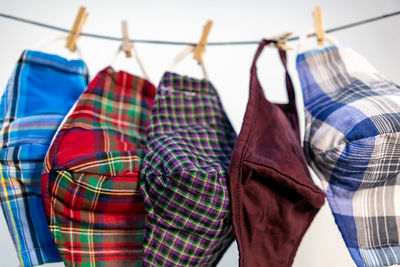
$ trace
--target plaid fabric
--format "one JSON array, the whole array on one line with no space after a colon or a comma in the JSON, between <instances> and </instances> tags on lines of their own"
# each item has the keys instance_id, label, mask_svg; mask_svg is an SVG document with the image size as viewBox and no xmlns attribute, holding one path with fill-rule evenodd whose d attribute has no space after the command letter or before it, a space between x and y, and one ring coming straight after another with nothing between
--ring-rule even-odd
<instances>
[{"instance_id":1,"label":"plaid fabric","mask_svg":"<svg viewBox=\"0 0 400 267\"><path fill-rule=\"evenodd\" d=\"M227 171L236 136L233 129L224 112L216 91L210 82L203 80L198 80L167 72L161 80L156 100L152 113L148 136L148 149L144 158L140 181L142 194L145 202L145 208L148 214L144 244L145 249L143 266L196 266L215 265L234 238L232 229L229 196L227 186Z\"/></svg>"},{"instance_id":2,"label":"plaid fabric","mask_svg":"<svg viewBox=\"0 0 400 267\"><path fill-rule=\"evenodd\" d=\"M112 68L106 68L97 75L80 98L75 108L61 128L46 157L42 181L43 199L50 229L66 266L141 266L143 254L143 238L146 218L142 199L138 187L138 175L142 157L146 146L146 135L149 118L155 92L155 87L147 81L124 72L114 72Z\"/></svg>"},{"instance_id":3,"label":"plaid fabric","mask_svg":"<svg viewBox=\"0 0 400 267\"><path fill-rule=\"evenodd\" d=\"M400 177L400 87L384 78L361 56L348 48L329 47L322 50L312 50L298 56L297 67L303 89L306 112L306 129L304 147L307 158L313 169L323 181L330 206L351 255L358 266L385 266L400 263L399 229L400 215L399 203Z\"/></svg>"},{"instance_id":4,"label":"plaid fabric","mask_svg":"<svg viewBox=\"0 0 400 267\"><path fill-rule=\"evenodd\" d=\"M21 266L33 266L51 262L62 261L49 231L41 199L40 182L45 154L56 130L65 115L83 91L87 83L87 71L84 63L79 60L69 61L58 56L32 51L24 51L21 56L2 97L0 105L0 120L1 130L0 134L1 152L0 173L1 177L0 190L0 198L4 214L17 251Z\"/></svg>"}]
</instances>

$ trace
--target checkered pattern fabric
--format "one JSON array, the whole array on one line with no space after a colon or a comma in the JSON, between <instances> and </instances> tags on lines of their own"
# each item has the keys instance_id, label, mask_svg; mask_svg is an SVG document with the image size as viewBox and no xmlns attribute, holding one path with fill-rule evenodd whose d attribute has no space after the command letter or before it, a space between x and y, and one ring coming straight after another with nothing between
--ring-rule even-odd
<instances>
[{"instance_id":1,"label":"checkered pattern fabric","mask_svg":"<svg viewBox=\"0 0 400 267\"><path fill-rule=\"evenodd\" d=\"M308 161L314 170L323 181L330 206L351 255L358 266L386 266L400 263L399 229L400 215L400 108L400 87L384 78L360 55L348 48L329 47L321 50L312 50L299 55L297 59L297 67L303 91L306 111L306 129L304 147Z\"/></svg>"},{"instance_id":2,"label":"checkered pattern fabric","mask_svg":"<svg viewBox=\"0 0 400 267\"><path fill-rule=\"evenodd\" d=\"M148 136L148 149L144 158L140 181L148 218L146 225L145 241L144 266L210 266L216 264L234 238L232 229L230 205L227 184L227 171L236 135L222 108L218 95L211 83L204 80L199 80L167 72L161 80L152 113Z\"/></svg>"},{"instance_id":3,"label":"checkered pattern fabric","mask_svg":"<svg viewBox=\"0 0 400 267\"><path fill-rule=\"evenodd\" d=\"M138 175L143 154L146 148L146 134L155 91L155 87L147 81L122 71L116 72L111 68L106 68L97 75L79 99L75 108L61 128L46 157L42 181L43 200L50 230L66 266L141 266L143 254L143 238L146 218L142 199L138 186Z\"/></svg>"},{"instance_id":4,"label":"checkered pattern fabric","mask_svg":"<svg viewBox=\"0 0 400 267\"><path fill-rule=\"evenodd\" d=\"M0 121L1 129L0 136L1 150L0 173L1 177L0 190L0 198L4 214L17 251L21 266L33 266L53 262L62 261L48 229L41 197L40 183L44 157L55 132L62 120L84 89L87 83L87 70L84 63L80 60L69 61L58 56L32 51L24 51L21 56L2 97L0 105Z\"/></svg>"}]
</instances>

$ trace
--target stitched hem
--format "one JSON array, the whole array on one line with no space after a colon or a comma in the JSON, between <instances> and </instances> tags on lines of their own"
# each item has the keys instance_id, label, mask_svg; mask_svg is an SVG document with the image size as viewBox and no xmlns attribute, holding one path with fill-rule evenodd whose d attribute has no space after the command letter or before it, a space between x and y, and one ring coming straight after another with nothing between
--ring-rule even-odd
<instances>
[{"instance_id":1,"label":"stitched hem","mask_svg":"<svg viewBox=\"0 0 400 267\"><path fill-rule=\"evenodd\" d=\"M41 253L44 251L54 250L54 246L49 246L47 247L35 248L18 251L17 252L18 257L20 260L20 266L23 267L30 267L49 263L60 262L62 261L61 256L58 256L46 257ZM39 258L35 255L41 255L41 259L40 262L36 260L34 263L32 260L26 260L22 262L21 260L24 259L30 259L35 258L35 259Z\"/></svg>"}]
</instances>

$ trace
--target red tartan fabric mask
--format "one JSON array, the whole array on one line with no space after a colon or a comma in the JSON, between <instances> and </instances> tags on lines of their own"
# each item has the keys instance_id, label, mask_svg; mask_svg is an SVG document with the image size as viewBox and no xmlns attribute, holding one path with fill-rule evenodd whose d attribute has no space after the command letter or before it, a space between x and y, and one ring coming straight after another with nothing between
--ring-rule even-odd
<instances>
[{"instance_id":1,"label":"red tartan fabric mask","mask_svg":"<svg viewBox=\"0 0 400 267\"><path fill-rule=\"evenodd\" d=\"M273 104L265 99L263 91L257 77L256 61L264 46L273 41L262 40L255 56L251 71L250 93L243 124L232 154L229 185L232 208L234 229L239 249L240 261L240 266L290 266L302 238L312 220L324 202L324 193L317 187L312 182L301 146L298 120L295 101L295 95L289 74L286 70L286 80L289 104ZM282 62L286 69L286 55L285 51L279 51Z\"/></svg>"},{"instance_id":2,"label":"red tartan fabric mask","mask_svg":"<svg viewBox=\"0 0 400 267\"><path fill-rule=\"evenodd\" d=\"M67 266L85 266L89 263L93 263L97 266L141 266L143 254L143 238L146 218L138 185L138 175L143 154L146 147L146 134L155 91L155 87L147 81L121 71L117 73L110 68L106 68L97 75L79 99L73 111L63 125L47 154L42 179L43 200L50 229L62 257Z\"/></svg>"}]
</instances>

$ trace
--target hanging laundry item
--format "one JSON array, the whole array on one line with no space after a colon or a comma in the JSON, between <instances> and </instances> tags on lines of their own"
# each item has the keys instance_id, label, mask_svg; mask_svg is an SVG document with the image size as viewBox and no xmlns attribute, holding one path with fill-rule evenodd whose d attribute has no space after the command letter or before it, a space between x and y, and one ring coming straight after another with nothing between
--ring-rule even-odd
<instances>
[{"instance_id":1,"label":"hanging laundry item","mask_svg":"<svg viewBox=\"0 0 400 267\"><path fill-rule=\"evenodd\" d=\"M286 68L286 52L279 49L279 54L286 71L286 82L289 104L273 104L266 100L257 76L256 62L261 52L265 46L276 41L263 40L260 44L252 64L249 98L242 127L232 155L229 185L231 196L233 223L240 256L239 262L241 266L291 266L294 257L300 242L305 232L324 201L324 193L314 185L311 179L300 143L300 137L294 90L291 80Z\"/></svg>"},{"instance_id":2,"label":"hanging laundry item","mask_svg":"<svg viewBox=\"0 0 400 267\"><path fill-rule=\"evenodd\" d=\"M146 133L156 88L146 80L131 75L122 71L116 72L111 68L106 68L97 75L79 99L75 108L61 128L46 157L42 183L43 199L50 229L66 266L141 266L143 254L143 238L146 218L142 199L138 186L138 177L141 161L146 148Z\"/></svg>"},{"instance_id":3,"label":"hanging laundry item","mask_svg":"<svg viewBox=\"0 0 400 267\"><path fill-rule=\"evenodd\" d=\"M83 61L79 60L69 61L56 55L47 54L40 52L26 50L22 54L3 94L0 105L0 118L1 132L0 136L1 148L1 160L0 165L1 171L0 198L4 214L15 245L21 266L34 266L47 263L62 261L48 228L41 198L40 184L44 158L53 136L64 117L83 91L87 83L87 70Z\"/></svg>"},{"instance_id":4,"label":"hanging laundry item","mask_svg":"<svg viewBox=\"0 0 400 267\"><path fill-rule=\"evenodd\" d=\"M223 109L216 90L208 80L199 80L168 72L161 79L152 113L148 136L148 148L143 163L140 181L141 185L140 189L144 198L145 208L148 214L144 244L145 249L143 266L212 266L216 264L233 240L230 205L227 183L227 174L230 158L236 135Z\"/></svg>"},{"instance_id":5,"label":"hanging laundry item","mask_svg":"<svg viewBox=\"0 0 400 267\"><path fill-rule=\"evenodd\" d=\"M308 51L297 56L297 67L303 91L306 116L306 129L304 147L308 162L323 182L330 207L352 257L358 266L387 266L400 263L399 229L400 213L398 207L398 193L400 181L400 87L384 78L361 56L349 48L334 47Z\"/></svg>"}]
</instances>

